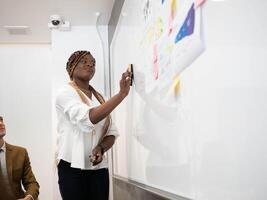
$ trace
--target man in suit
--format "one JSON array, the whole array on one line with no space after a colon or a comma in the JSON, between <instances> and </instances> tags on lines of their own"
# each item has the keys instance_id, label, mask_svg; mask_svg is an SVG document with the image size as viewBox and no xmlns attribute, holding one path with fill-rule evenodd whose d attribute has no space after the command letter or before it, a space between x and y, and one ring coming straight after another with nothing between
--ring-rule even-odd
<instances>
[{"instance_id":1,"label":"man in suit","mask_svg":"<svg viewBox=\"0 0 267 200\"><path fill-rule=\"evenodd\" d=\"M24 200L36 200L39 194L39 185L35 178L31 168L29 157L26 149L21 147L11 145L5 142L3 138L6 134L5 124L2 116L0 116L0 180L0 186L3 191L1 191L0 200L13 200L17 199ZM22 184L24 189L22 189Z\"/></svg>"}]
</instances>

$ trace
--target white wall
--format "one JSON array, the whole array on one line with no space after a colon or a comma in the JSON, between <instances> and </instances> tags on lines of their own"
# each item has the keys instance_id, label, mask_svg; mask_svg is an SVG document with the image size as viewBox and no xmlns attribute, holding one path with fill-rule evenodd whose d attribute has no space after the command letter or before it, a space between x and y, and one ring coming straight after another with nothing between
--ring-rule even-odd
<instances>
[{"instance_id":1,"label":"white wall","mask_svg":"<svg viewBox=\"0 0 267 200\"><path fill-rule=\"evenodd\" d=\"M7 134L5 139L8 143L25 147L27 148L30 158L33 171L40 185L40 200L47 200L52 199L52 179L53 175L52 168L53 152L52 154L51 107L51 69L52 57L50 45L0 45L0 115L3 115L6 124Z\"/></svg>"},{"instance_id":2,"label":"white wall","mask_svg":"<svg viewBox=\"0 0 267 200\"><path fill-rule=\"evenodd\" d=\"M52 31L52 45L0 45L0 52L0 114L4 116L7 129L7 134L6 139L9 143L26 147L28 149L32 164L33 170L41 187L40 192L40 200L60 200L61 198L58 190L57 177L54 159L56 135L56 118L54 108L54 100L56 92L58 88L68 83L69 79L65 69L67 60L71 53L77 50L89 50L96 59L96 74L91 84L104 95L104 66L108 69L108 43L107 26L100 26L99 29L104 45L104 50L98 35L95 26L72 27L72 30L67 32ZM103 57L105 53L105 64Z\"/></svg>"},{"instance_id":3,"label":"white wall","mask_svg":"<svg viewBox=\"0 0 267 200\"><path fill-rule=\"evenodd\" d=\"M267 67L267 40L266 15L267 2L260 0L253 1L245 0L235 0L218 2L207 1L203 12L207 46L206 51L186 70L181 74L181 92L177 103L179 107L178 114L174 124L163 116L151 115L155 110L149 108L134 90L127 99L116 111L116 121L121 135L116 144L115 159L115 173L176 194L199 200L207 200L211 199L222 200L267 200L267 156L266 152L267 130L266 126L267 122L267 86L266 81ZM114 74L114 92L118 91L117 81L128 63L136 62L135 42L132 38L138 30L135 23L140 9L140 1L126 0L123 7L124 17L121 17L112 46L112 66ZM146 134L146 141L135 136L137 120L141 120L151 131ZM149 114L155 118L148 118Z\"/></svg>"},{"instance_id":4,"label":"white wall","mask_svg":"<svg viewBox=\"0 0 267 200\"><path fill-rule=\"evenodd\" d=\"M53 102L58 89L69 82L69 78L66 69L66 64L69 57L74 51L81 50L89 50L96 60L96 72L94 77L90 84L91 84L99 91L104 95L104 67L108 68L108 37L107 26L100 26L99 29L103 43L103 48L95 26L77 26L72 28L72 30L70 31L63 32L55 30L52 31L52 59L53 65L52 74L52 82ZM53 112L52 117L53 125L53 135L54 149L55 151L56 131L56 116L53 103L52 108ZM54 200L60 200L61 198L59 193L57 180L58 178L56 174L54 177ZM103 59L103 55L105 56L105 60Z\"/></svg>"}]
</instances>

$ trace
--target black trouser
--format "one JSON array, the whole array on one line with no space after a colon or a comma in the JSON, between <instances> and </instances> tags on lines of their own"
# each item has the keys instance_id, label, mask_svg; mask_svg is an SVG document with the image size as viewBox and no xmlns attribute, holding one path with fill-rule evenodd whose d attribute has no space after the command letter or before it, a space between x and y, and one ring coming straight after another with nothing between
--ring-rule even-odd
<instances>
[{"instance_id":1,"label":"black trouser","mask_svg":"<svg viewBox=\"0 0 267 200\"><path fill-rule=\"evenodd\" d=\"M83 170L71 168L69 163L65 161L61 160L58 166L59 186L60 192L63 200L108 200L109 194L109 174L107 168L96 170Z\"/></svg>"}]
</instances>

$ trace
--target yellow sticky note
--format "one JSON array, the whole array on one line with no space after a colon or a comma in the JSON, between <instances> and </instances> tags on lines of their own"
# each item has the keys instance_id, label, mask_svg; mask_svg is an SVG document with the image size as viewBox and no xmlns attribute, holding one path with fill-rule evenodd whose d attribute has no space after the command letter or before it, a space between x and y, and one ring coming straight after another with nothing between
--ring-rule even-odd
<instances>
[{"instance_id":1,"label":"yellow sticky note","mask_svg":"<svg viewBox=\"0 0 267 200\"><path fill-rule=\"evenodd\" d=\"M172 85L168 93L169 94L173 94L177 97L179 95L180 89L180 80L179 76L175 76L177 77L174 77L174 80Z\"/></svg>"},{"instance_id":2,"label":"yellow sticky note","mask_svg":"<svg viewBox=\"0 0 267 200\"><path fill-rule=\"evenodd\" d=\"M177 76L174 81L173 85L174 95L177 96L178 96L178 95L180 91L180 78Z\"/></svg>"}]
</instances>

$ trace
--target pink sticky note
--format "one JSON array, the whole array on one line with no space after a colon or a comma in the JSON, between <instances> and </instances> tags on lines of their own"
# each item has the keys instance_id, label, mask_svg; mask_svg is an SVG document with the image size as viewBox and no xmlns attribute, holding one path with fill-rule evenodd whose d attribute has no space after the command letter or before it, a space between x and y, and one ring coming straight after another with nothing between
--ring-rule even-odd
<instances>
[{"instance_id":1,"label":"pink sticky note","mask_svg":"<svg viewBox=\"0 0 267 200\"><path fill-rule=\"evenodd\" d=\"M205 3L205 0L196 0L196 8L197 8L201 6Z\"/></svg>"},{"instance_id":2,"label":"pink sticky note","mask_svg":"<svg viewBox=\"0 0 267 200\"><path fill-rule=\"evenodd\" d=\"M154 72L154 79L157 80L158 78L158 57L157 46L156 43L153 47L153 58Z\"/></svg>"},{"instance_id":3,"label":"pink sticky note","mask_svg":"<svg viewBox=\"0 0 267 200\"><path fill-rule=\"evenodd\" d=\"M173 19L171 14L169 17L168 30L168 35L169 37L172 32L173 27L172 29L173 26Z\"/></svg>"}]
</instances>

